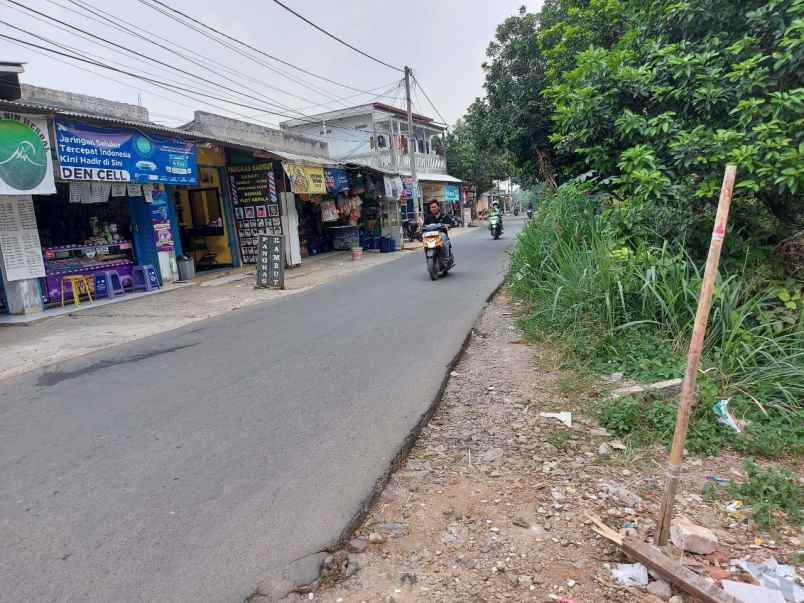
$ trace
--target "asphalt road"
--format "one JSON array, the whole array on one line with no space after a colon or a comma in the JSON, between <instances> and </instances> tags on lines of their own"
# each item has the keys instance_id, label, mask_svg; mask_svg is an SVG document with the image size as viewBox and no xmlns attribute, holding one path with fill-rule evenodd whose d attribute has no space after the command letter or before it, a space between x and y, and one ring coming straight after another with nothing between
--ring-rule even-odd
<instances>
[{"instance_id":1,"label":"asphalt road","mask_svg":"<svg viewBox=\"0 0 804 603\"><path fill-rule=\"evenodd\" d=\"M454 240L457 265L453 273L433 284L427 276L422 253L415 253L316 289L37 371L0 384L0 601L12 603L50 601L242 602L262 582L262 591L280 593L292 581L311 579L322 554L354 516L437 393L447 368L489 295L502 280L506 254L516 228L510 220L504 238L494 242L483 227Z\"/></svg>"}]
</instances>

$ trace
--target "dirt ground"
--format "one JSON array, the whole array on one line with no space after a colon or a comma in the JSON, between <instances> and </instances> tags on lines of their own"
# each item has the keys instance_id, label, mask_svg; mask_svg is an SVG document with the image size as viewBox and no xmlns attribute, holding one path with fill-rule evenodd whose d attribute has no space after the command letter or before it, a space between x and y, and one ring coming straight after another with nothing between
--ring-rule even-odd
<instances>
[{"instance_id":1,"label":"dirt ground","mask_svg":"<svg viewBox=\"0 0 804 603\"><path fill-rule=\"evenodd\" d=\"M560 357L544 348L526 344L515 323L519 306L502 293L490 304L477 325L464 356L451 375L440 409L422 434L405 464L397 471L346 550L337 553L318 590L300 598L342 603L545 601L571 603L661 601L692 601L652 583L650 595L644 589L616 585L609 566L627 561L615 546L592 532L585 513L596 514L615 530L632 529L646 541L652 537L661 494L666 457L664 449L625 450L582 412L586 400L572 388L574 376L562 370ZM717 532L720 551L707 556L684 554L684 562L691 570L714 579L741 578L730 570L729 560L743 558L763 561L774 555L780 562L802 547L802 534L791 530L773 537L752 532L746 524L701 496L707 478L740 479L742 460L731 453L716 457L687 459L675 512ZM571 411L572 427L566 427L557 420L538 416L542 412ZM665 552L677 559L681 553L669 544ZM610 449L600 454L604 441Z\"/></svg>"}]
</instances>

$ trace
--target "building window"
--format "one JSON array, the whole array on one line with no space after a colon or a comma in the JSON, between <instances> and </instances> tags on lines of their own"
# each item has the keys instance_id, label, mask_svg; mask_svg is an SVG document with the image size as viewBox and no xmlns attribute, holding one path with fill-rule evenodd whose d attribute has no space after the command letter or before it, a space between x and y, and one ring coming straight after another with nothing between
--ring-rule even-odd
<instances>
[{"instance_id":1,"label":"building window","mask_svg":"<svg viewBox=\"0 0 804 603\"><path fill-rule=\"evenodd\" d=\"M381 134L377 136L377 147L380 148L386 148L386 140L385 136Z\"/></svg>"}]
</instances>

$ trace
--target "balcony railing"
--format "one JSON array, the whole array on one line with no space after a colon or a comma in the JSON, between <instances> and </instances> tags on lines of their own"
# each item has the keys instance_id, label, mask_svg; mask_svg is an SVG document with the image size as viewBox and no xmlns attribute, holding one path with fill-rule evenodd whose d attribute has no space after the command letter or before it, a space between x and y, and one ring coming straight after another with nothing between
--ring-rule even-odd
<instances>
[{"instance_id":1,"label":"balcony railing","mask_svg":"<svg viewBox=\"0 0 804 603\"><path fill-rule=\"evenodd\" d=\"M377 149L366 153L354 155L342 159L352 162L383 170L400 170L410 172L410 154L393 153L387 149ZM446 174L446 162L445 157L435 154L425 154L416 152L414 155L417 172L422 173L433 173Z\"/></svg>"}]
</instances>

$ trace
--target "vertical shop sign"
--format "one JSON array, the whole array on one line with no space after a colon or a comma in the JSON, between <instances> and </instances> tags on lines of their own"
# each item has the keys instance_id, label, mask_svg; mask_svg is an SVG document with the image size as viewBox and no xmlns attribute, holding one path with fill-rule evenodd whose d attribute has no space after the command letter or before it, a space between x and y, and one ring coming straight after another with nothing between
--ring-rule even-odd
<instances>
[{"instance_id":1,"label":"vertical shop sign","mask_svg":"<svg viewBox=\"0 0 804 603\"><path fill-rule=\"evenodd\" d=\"M168 213L168 198L166 192L162 191L155 191L153 194L153 201L150 207L152 221L154 234L154 239L157 251L164 252L173 252L175 245L171 225Z\"/></svg>"},{"instance_id":2,"label":"vertical shop sign","mask_svg":"<svg viewBox=\"0 0 804 603\"><path fill-rule=\"evenodd\" d=\"M235 223L239 242L242 262L252 264L257 263L259 250L259 236L263 234L282 235L282 226L273 170L273 164L271 162L227 167L235 217Z\"/></svg>"},{"instance_id":3,"label":"vertical shop sign","mask_svg":"<svg viewBox=\"0 0 804 603\"><path fill-rule=\"evenodd\" d=\"M52 194L56 193L46 117L6 112L0 114L0 195L39 194Z\"/></svg>"},{"instance_id":4,"label":"vertical shop sign","mask_svg":"<svg viewBox=\"0 0 804 603\"><path fill-rule=\"evenodd\" d=\"M7 282L44 277L45 271L32 197L27 196L0 196L0 256L4 278Z\"/></svg>"},{"instance_id":5,"label":"vertical shop sign","mask_svg":"<svg viewBox=\"0 0 804 603\"><path fill-rule=\"evenodd\" d=\"M283 235L267 235L263 234L259 236L257 263L257 288L284 289L284 276L285 262L284 239Z\"/></svg>"}]
</instances>

